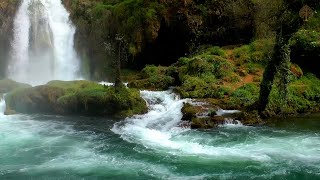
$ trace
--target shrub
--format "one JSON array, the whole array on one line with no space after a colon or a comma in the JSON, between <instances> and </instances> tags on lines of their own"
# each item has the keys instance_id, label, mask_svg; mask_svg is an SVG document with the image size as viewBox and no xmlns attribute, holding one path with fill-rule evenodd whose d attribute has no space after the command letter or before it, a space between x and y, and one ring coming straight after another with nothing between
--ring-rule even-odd
<instances>
[{"instance_id":1,"label":"shrub","mask_svg":"<svg viewBox=\"0 0 320 180\"><path fill-rule=\"evenodd\" d=\"M230 97L230 101L232 105L240 107L243 106L248 106L254 103L258 100L259 96L259 87L256 86L258 85L252 84L247 84L237 89L232 93Z\"/></svg>"}]
</instances>

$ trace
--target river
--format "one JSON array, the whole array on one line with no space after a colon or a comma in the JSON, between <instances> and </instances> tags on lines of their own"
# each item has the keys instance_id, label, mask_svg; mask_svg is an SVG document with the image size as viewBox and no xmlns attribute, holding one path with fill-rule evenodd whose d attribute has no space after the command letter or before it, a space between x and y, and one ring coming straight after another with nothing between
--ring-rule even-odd
<instances>
[{"instance_id":1,"label":"river","mask_svg":"<svg viewBox=\"0 0 320 180\"><path fill-rule=\"evenodd\" d=\"M193 130L177 126L182 115L180 111L183 101L179 99L169 91L161 92L142 91L141 95L149 104L149 110L147 114L121 120L101 118L70 116L36 115L18 115L8 116L0 115L0 179L140 179L295 179L320 179L320 119L319 115L276 121L268 125L256 127L251 127L226 123L218 128L209 130ZM0 109L3 113L5 106L4 101L0 101Z\"/></svg>"}]
</instances>

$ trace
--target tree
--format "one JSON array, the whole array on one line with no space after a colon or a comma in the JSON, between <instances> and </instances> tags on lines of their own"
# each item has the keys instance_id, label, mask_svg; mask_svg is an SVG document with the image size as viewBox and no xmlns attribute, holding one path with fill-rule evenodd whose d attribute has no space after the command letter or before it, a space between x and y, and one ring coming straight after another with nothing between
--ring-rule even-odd
<instances>
[{"instance_id":1,"label":"tree","mask_svg":"<svg viewBox=\"0 0 320 180\"><path fill-rule=\"evenodd\" d=\"M125 39L124 35L118 34L113 38L115 39L108 38L108 42L104 42L105 49L108 54L113 58L114 73L114 86L117 87L122 87L123 85L122 81L121 80L121 62L126 60L128 59L127 50L127 42Z\"/></svg>"},{"instance_id":2,"label":"tree","mask_svg":"<svg viewBox=\"0 0 320 180\"><path fill-rule=\"evenodd\" d=\"M262 115L268 103L268 99L270 94L277 70L280 70L281 76L280 80L281 85L280 90L282 91L281 93L286 99L287 90L287 86L289 82L288 77L289 68L288 65L290 61L290 54L289 41L295 32L296 33L302 24L301 20L299 16L299 12L304 3L308 3L307 1L299 0L282 0L281 6L280 6L278 11L275 15L275 17L278 17L274 27L273 28L275 32L276 36L276 43L274 48L273 57L269 62L266 68L263 76L263 80L260 86L260 94L259 99L257 104L259 113Z\"/></svg>"}]
</instances>

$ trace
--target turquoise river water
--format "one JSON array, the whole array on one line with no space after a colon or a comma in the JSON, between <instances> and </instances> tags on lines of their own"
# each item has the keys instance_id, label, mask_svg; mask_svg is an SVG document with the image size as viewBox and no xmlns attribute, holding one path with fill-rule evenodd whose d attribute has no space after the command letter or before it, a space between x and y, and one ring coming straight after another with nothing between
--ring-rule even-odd
<instances>
[{"instance_id":1,"label":"turquoise river water","mask_svg":"<svg viewBox=\"0 0 320 180\"><path fill-rule=\"evenodd\" d=\"M283 120L265 126L255 127L249 127L238 124L226 124L212 130L194 130L183 128L177 126L182 116L180 110L184 100L179 100L171 92L155 92L141 91L142 96L147 100L150 107L149 113L120 121L104 118L69 117L46 115L18 115L8 116L0 115L0 179L133 179L251 179L320 179L320 116L314 116ZM0 111L4 111L5 103L1 100Z\"/></svg>"}]
</instances>

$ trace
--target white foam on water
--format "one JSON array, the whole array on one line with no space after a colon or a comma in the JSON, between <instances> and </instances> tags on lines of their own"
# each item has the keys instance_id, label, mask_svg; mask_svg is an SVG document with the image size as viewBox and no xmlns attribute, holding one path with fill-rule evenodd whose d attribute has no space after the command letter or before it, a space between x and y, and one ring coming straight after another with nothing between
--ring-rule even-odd
<instances>
[{"instance_id":1,"label":"white foam on water","mask_svg":"<svg viewBox=\"0 0 320 180\"><path fill-rule=\"evenodd\" d=\"M115 84L110 82L104 81L102 81L98 83L101 85L108 86L112 86ZM122 83L127 87L128 85L128 83Z\"/></svg>"},{"instance_id":2,"label":"white foam on water","mask_svg":"<svg viewBox=\"0 0 320 180\"><path fill-rule=\"evenodd\" d=\"M222 116L228 114L232 114L239 113L242 111L236 110L228 110L218 109L220 110L216 111L217 116Z\"/></svg>"},{"instance_id":3,"label":"white foam on water","mask_svg":"<svg viewBox=\"0 0 320 180\"><path fill-rule=\"evenodd\" d=\"M309 162L316 163L320 161L319 151L320 145L310 148L306 150L305 147L314 145L314 142L320 140L319 135L315 139L306 141L307 137L299 136L295 137L289 136L273 138L266 135L253 134L257 131L255 128L245 128L239 121L231 120L227 121L222 127L220 135L208 135L204 132L177 127L182 118L181 110L184 100L179 100L171 91L158 92L142 91L141 96L149 103L149 112L144 115L140 115L129 118L122 122L115 124L111 130L127 141L140 144L148 148L154 149L165 153L169 153L180 156L198 156L220 160L233 161L237 160L241 161L246 160L275 163L279 158L282 160L295 160L303 162ZM245 141L238 141L239 137L243 136L242 134L236 135L242 131L248 134ZM240 111L229 111L221 110L220 113L236 113Z\"/></svg>"},{"instance_id":4,"label":"white foam on water","mask_svg":"<svg viewBox=\"0 0 320 180\"><path fill-rule=\"evenodd\" d=\"M15 115L11 116L0 117L0 159L5 160L0 163L0 178L3 173L16 172L14 173L44 173L52 171L64 171L68 170L75 171L80 174L92 173L106 175L114 173L125 175L137 175L138 172L144 172L152 176L157 177L172 174L166 166L145 162L141 160L128 157L123 157L116 154L102 153L96 150L102 146L108 147L108 144L101 144L98 136L90 132L74 130L73 126L63 122L58 122L54 120L47 120L43 121L33 120L32 116L24 115Z\"/></svg>"},{"instance_id":5,"label":"white foam on water","mask_svg":"<svg viewBox=\"0 0 320 180\"><path fill-rule=\"evenodd\" d=\"M219 126L219 127L234 128L244 128L242 127L248 128L248 127L242 124L241 121L230 118L227 118L224 120L224 124L220 125Z\"/></svg>"}]
</instances>

